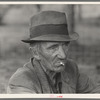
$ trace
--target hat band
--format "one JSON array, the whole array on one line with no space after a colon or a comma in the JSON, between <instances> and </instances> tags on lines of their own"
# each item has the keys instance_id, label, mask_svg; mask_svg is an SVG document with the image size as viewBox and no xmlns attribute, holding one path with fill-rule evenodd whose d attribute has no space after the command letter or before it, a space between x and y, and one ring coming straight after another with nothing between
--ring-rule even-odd
<instances>
[{"instance_id":1,"label":"hat band","mask_svg":"<svg viewBox=\"0 0 100 100\"><path fill-rule=\"evenodd\" d=\"M52 24L48 24L46 25L41 25L30 28L30 38L34 38L39 36L52 34L63 35L68 35L69 37L68 31L67 24L55 24L57 25Z\"/></svg>"}]
</instances>

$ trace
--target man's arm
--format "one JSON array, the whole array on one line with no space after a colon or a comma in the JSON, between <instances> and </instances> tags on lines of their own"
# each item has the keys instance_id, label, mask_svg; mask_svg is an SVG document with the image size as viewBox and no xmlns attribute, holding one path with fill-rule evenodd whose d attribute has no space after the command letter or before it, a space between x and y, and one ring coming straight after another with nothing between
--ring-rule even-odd
<instances>
[{"instance_id":1,"label":"man's arm","mask_svg":"<svg viewBox=\"0 0 100 100\"><path fill-rule=\"evenodd\" d=\"M8 86L7 89L7 93L10 94L36 94L36 91L28 89L28 88L16 86Z\"/></svg>"},{"instance_id":2,"label":"man's arm","mask_svg":"<svg viewBox=\"0 0 100 100\"><path fill-rule=\"evenodd\" d=\"M98 84L91 79L86 75L82 73L81 74L78 70L78 74L77 85L77 93L100 93L100 84Z\"/></svg>"}]
</instances>

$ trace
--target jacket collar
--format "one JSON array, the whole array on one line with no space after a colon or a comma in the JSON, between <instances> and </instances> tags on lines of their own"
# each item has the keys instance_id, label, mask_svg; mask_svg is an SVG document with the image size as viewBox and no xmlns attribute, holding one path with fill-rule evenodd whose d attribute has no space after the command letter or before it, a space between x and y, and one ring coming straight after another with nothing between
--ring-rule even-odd
<instances>
[{"instance_id":1,"label":"jacket collar","mask_svg":"<svg viewBox=\"0 0 100 100\"><path fill-rule=\"evenodd\" d=\"M51 93L52 91L49 84L46 76L44 71L39 62L40 61L38 61L33 58L31 58L30 65L32 69L34 69L38 77L41 84L41 89L43 93ZM71 80L72 77L71 76L70 70L71 69L67 68L62 72L61 71L61 76L62 88L62 92L64 88L67 88L70 86L73 87L73 84L70 83L72 83ZM70 66L66 64L66 68L68 66ZM63 92L67 92L67 89L66 90Z\"/></svg>"},{"instance_id":2,"label":"jacket collar","mask_svg":"<svg viewBox=\"0 0 100 100\"><path fill-rule=\"evenodd\" d=\"M33 58L31 60L32 67L33 66L38 77L41 85L41 89L43 93L51 93L51 90L47 79L43 69L40 65L39 61L38 61Z\"/></svg>"}]
</instances>

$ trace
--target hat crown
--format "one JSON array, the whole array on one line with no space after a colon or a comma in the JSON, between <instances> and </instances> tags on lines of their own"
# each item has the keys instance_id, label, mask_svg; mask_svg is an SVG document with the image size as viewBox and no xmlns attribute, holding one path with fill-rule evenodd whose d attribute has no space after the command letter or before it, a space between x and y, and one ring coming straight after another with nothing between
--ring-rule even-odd
<instances>
[{"instance_id":1,"label":"hat crown","mask_svg":"<svg viewBox=\"0 0 100 100\"><path fill-rule=\"evenodd\" d=\"M61 12L53 11L44 11L36 15L31 18L31 25L30 23L31 27L42 25L53 24L67 24L66 16L65 13Z\"/></svg>"},{"instance_id":2,"label":"hat crown","mask_svg":"<svg viewBox=\"0 0 100 100\"><path fill-rule=\"evenodd\" d=\"M65 13L61 12L53 11L41 11L43 12L39 13L38 14L33 16L30 21L30 36L27 40L23 40L23 42L30 43L32 43L36 41L64 41L62 42L76 40L78 38L78 34L74 33L74 34L70 36L69 32L68 31L67 19Z\"/></svg>"}]
</instances>

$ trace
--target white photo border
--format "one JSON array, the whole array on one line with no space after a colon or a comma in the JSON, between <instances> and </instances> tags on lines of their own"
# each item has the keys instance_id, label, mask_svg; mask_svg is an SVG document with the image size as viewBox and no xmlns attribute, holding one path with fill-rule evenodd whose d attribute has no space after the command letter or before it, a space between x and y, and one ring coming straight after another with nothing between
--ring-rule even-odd
<instances>
[{"instance_id":1,"label":"white photo border","mask_svg":"<svg viewBox=\"0 0 100 100\"><path fill-rule=\"evenodd\" d=\"M26 98L24 99L29 98L52 98L50 99L57 98L68 98L65 100L69 99L72 100L70 99L74 100L75 99L76 100L76 98L82 100L80 99L84 100L83 99L85 100L90 99L97 99L95 100L100 99L100 94L33 94L35 95L31 94L0 94L0 100L3 98L4 99L5 97L5 99L9 98L7 99L12 98L10 99L15 98ZM22 1L17 2L13 1L14 2L10 1L6 2L8 1L0 1L0 5L3 4L1 5L10 4L15 4L13 5L19 4L23 5L24 4L30 4L28 5L33 4L59 4L57 5L62 4L76 4L74 5L79 4L94 4L92 5L96 4L100 4L100 2L92 2L86 1L88 2L83 2L83 1L81 2L77 1L79 2L75 1L77 2L73 1L69 2L71 1L65 1L61 2L57 1L51 2L53 1L48 1L44 2L40 1L41 2L37 1L39 2L35 1L27 1L29 2L25 1L24 2Z\"/></svg>"}]
</instances>

